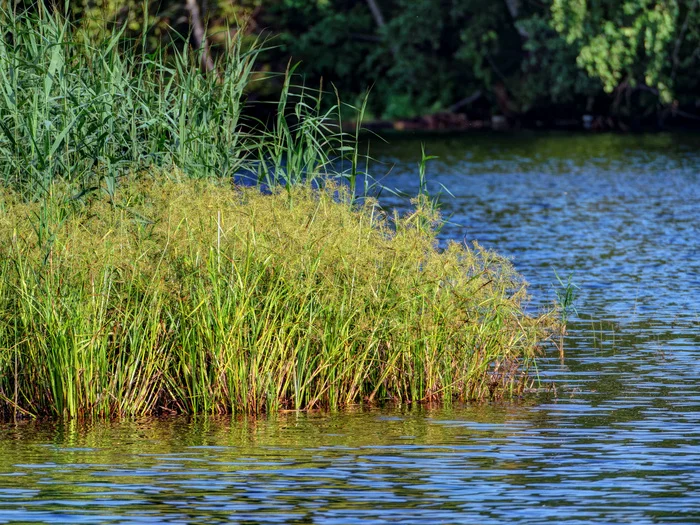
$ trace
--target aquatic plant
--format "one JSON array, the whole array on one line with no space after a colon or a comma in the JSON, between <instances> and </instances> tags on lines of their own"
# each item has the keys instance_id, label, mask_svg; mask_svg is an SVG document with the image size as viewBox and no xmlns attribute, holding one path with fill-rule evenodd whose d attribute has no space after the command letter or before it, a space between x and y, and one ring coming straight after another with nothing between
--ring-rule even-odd
<instances>
[{"instance_id":1,"label":"aquatic plant","mask_svg":"<svg viewBox=\"0 0 700 525\"><path fill-rule=\"evenodd\" d=\"M579 288L572 280L574 275L568 275L566 282L563 281L555 270L555 277L559 283L559 287L555 289L556 299L556 303L561 313L561 317L563 325L566 325L568 318L573 314L577 314L575 303L577 299L577 291Z\"/></svg>"},{"instance_id":2,"label":"aquatic plant","mask_svg":"<svg viewBox=\"0 0 700 525\"><path fill-rule=\"evenodd\" d=\"M271 186L334 176L356 179L358 153L352 136L343 135L338 124L339 105L322 105L322 90L294 84L294 66L278 76L284 84L271 121L263 122L246 113L247 92L252 84L275 74L255 72L255 62L265 45L260 42L243 42L239 32L227 39L227 51L215 65L215 71L205 74L199 69L199 59L188 47L164 46L150 53L143 42L127 39L118 28L94 41L83 27L63 18L58 11L49 12L39 4L36 11L17 15L0 7L0 114L0 182L21 192L26 199L38 199L48 192L53 181L70 182L81 195L101 186L114 193L120 179L140 170L176 167L192 177L236 177ZM348 157L343 167L338 160Z\"/></svg>"},{"instance_id":3,"label":"aquatic plant","mask_svg":"<svg viewBox=\"0 0 700 525\"><path fill-rule=\"evenodd\" d=\"M334 408L361 403L498 398L521 393L529 383L527 368L555 324L553 316L529 317L523 310L526 285L507 260L476 245L469 247L454 243L438 251L434 230L424 228L426 221L436 225L438 217L430 207L419 207L405 216L386 217L371 200L356 205L347 189L330 183L322 190L302 184L266 193L220 181L191 180L176 172L168 175L144 174L125 182L112 200L98 195L74 200L69 187L51 186L47 199L29 204L15 192L2 190L0 224L0 410L4 415L121 417L170 412L200 413L257 412L291 409Z\"/></svg>"},{"instance_id":4,"label":"aquatic plant","mask_svg":"<svg viewBox=\"0 0 700 525\"><path fill-rule=\"evenodd\" d=\"M150 56L116 31L96 43L59 15L39 9L32 16L0 11L6 34L0 41L0 411L5 417L118 417L165 413L256 413L281 409L335 408L362 403L498 398L522 392L530 382L526 369L555 324L551 313L536 318L525 314L526 285L507 260L482 248L453 244L437 250L438 203L426 193L426 152L419 167L420 191L409 214L386 216L368 196L367 177L359 171L358 137L340 133L338 105L324 110L321 91L292 85L293 66L288 69L273 123L244 119L245 88L255 79L253 63L261 47L247 48L233 38L226 59L205 75L187 49L163 49ZM244 179L256 187L237 186ZM359 175L366 185L357 189Z\"/></svg>"},{"instance_id":5,"label":"aquatic plant","mask_svg":"<svg viewBox=\"0 0 700 525\"><path fill-rule=\"evenodd\" d=\"M575 304L577 297L578 286L572 282L573 277L570 273L565 283L560 277L555 270L554 273L559 285L555 290L556 299L555 303L559 313L561 321L559 342L558 344L560 359L564 360L564 337L567 332L567 325L569 317L573 314L578 314Z\"/></svg>"}]
</instances>

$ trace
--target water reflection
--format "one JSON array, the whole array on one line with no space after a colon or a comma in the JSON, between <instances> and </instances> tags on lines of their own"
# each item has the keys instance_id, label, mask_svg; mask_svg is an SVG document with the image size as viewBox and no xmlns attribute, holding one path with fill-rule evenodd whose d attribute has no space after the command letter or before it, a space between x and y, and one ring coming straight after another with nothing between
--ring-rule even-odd
<instances>
[{"instance_id":1,"label":"water reflection","mask_svg":"<svg viewBox=\"0 0 700 525\"><path fill-rule=\"evenodd\" d=\"M5 522L120 523L181 523L196 519L204 523L366 523L432 523L442 520L450 523L538 522L550 518L568 522L615 521L651 522L662 518L687 519L698 515L697 489L700 478L697 421L677 421L673 427L658 428L664 408L640 408L636 400L630 408L595 405L576 397L538 404L380 410L336 415L289 415L261 420L176 419L79 428L30 424L3 428L0 515Z\"/></svg>"},{"instance_id":2,"label":"water reflection","mask_svg":"<svg viewBox=\"0 0 700 525\"><path fill-rule=\"evenodd\" d=\"M563 277L572 272L582 294L566 343L567 359L560 363L556 351L539 362L541 382L554 385L554 392L511 404L441 407L390 407L333 414L287 414L261 419L182 418L92 425L31 423L0 426L0 523L485 523L622 523L700 523L700 256L700 136L539 135L530 136L472 135L466 138L444 137L426 144L428 152L442 157L432 167L434 184L444 184L456 197L443 202L452 222L443 231L444 237L474 239L509 256L533 285L533 309L553 299L554 270ZM397 164L383 183L410 191L417 189L415 163L420 139L395 143L376 152L381 162Z\"/></svg>"}]
</instances>

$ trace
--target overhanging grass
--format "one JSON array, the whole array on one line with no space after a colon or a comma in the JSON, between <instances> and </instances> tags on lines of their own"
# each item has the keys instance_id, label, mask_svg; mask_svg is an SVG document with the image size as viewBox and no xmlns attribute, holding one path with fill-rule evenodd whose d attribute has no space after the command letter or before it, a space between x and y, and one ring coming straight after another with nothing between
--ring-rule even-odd
<instances>
[{"instance_id":1,"label":"overhanging grass","mask_svg":"<svg viewBox=\"0 0 700 525\"><path fill-rule=\"evenodd\" d=\"M254 188L234 187L221 183L145 176L125 184L113 201L96 195L84 202L70 200L56 185L43 203L27 203L9 191L2 192L0 222L0 410L6 415L121 417L172 411L189 413L258 412L280 409L338 408L350 404L386 400L415 401L495 398L519 393L529 382L524 372L553 325L551 317L531 318L524 313L525 285L507 260L480 248L451 244L444 252L436 249L435 233L424 225L436 219L428 207L389 222L372 203L354 207L345 191L335 186L319 191L303 185L266 195Z\"/></svg>"}]
</instances>

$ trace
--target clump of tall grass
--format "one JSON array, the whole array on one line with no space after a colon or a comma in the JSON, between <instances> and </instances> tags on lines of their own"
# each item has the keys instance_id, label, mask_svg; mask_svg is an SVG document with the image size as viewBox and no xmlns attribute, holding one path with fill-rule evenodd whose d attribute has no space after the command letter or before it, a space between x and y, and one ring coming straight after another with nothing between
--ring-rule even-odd
<instances>
[{"instance_id":1,"label":"clump of tall grass","mask_svg":"<svg viewBox=\"0 0 700 525\"><path fill-rule=\"evenodd\" d=\"M507 260L477 246L453 245L438 251L434 229L425 227L439 218L419 199L415 211L402 217L385 217L373 203L353 204L348 190L329 183L322 190L300 185L267 193L222 182L142 175L126 182L115 196L72 200L70 191L54 184L44 200L30 204L8 189L1 193L0 236L0 410L6 415L117 417L175 411L188 413L259 412L281 409L335 408L357 403L497 398L519 393L528 385L527 368L554 323L550 316L530 317L524 313L525 284Z\"/></svg>"},{"instance_id":2,"label":"clump of tall grass","mask_svg":"<svg viewBox=\"0 0 700 525\"><path fill-rule=\"evenodd\" d=\"M100 39L91 41L90 33L55 12L47 12L39 2L36 12L17 15L0 7L0 181L31 199L41 198L55 181L69 181L86 192L104 183L113 191L119 179L133 172L153 167L168 168L175 166L192 177L231 177L242 174L269 186L327 174L329 165L352 149L334 122L335 109L323 109L319 92L292 85L293 68L289 69L277 107L277 118L268 124L244 117L248 89L261 75L255 72L255 59L263 48L259 43L244 44L238 31L231 36L214 72L205 75L189 47L166 46L149 53L145 44L126 39L120 29L99 33Z\"/></svg>"},{"instance_id":3,"label":"clump of tall grass","mask_svg":"<svg viewBox=\"0 0 700 525\"><path fill-rule=\"evenodd\" d=\"M191 413L258 412L280 409L336 408L356 403L496 398L521 392L528 384L527 370L541 342L551 335L552 317L530 317L524 312L525 284L507 260L481 248L452 244L445 251L436 249L437 204L425 192L425 153L420 167L421 191L412 213L387 218L371 200L356 202L359 157L356 142L341 133L332 109L325 109L318 92L291 86L293 67L287 73L273 123L245 120L243 109L260 46L247 49L235 37L213 73L203 74L188 49L169 48L150 55L116 31L98 41L57 14L39 8L34 15L0 11L0 363L0 412L6 416L120 417L173 412ZM244 175L266 190L232 185ZM347 160L348 171L337 170L341 159Z\"/></svg>"}]
</instances>

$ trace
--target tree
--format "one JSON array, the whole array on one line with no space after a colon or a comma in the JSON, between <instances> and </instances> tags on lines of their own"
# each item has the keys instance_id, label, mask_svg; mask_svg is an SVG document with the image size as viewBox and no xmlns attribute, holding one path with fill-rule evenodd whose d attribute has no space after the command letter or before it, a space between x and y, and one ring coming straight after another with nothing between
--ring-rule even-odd
<instances>
[{"instance_id":1,"label":"tree","mask_svg":"<svg viewBox=\"0 0 700 525\"><path fill-rule=\"evenodd\" d=\"M572 117L591 112L649 116L650 120L660 112L691 115L700 109L700 0L214 0L103 0L74 0L70 3L73 16L82 19L88 34L114 26L125 27L124 36L151 52L164 45L191 46L199 53L203 72L214 70L217 56L226 52L226 41L232 31L243 31L251 38L266 38L269 49L263 56L265 70L283 71L290 59L301 64L296 70L308 85L333 84L346 102L356 103L371 86L370 114L376 117L403 118L456 109L484 115L497 111L515 119L540 118L560 111ZM278 87L273 80L251 87L262 94Z\"/></svg>"},{"instance_id":2,"label":"tree","mask_svg":"<svg viewBox=\"0 0 700 525\"><path fill-rule=\"evenodd\" d=\"M636 90L646 90L657 94L662 103L667 104L674 100L676 83L681 68L688 68L698 57L698 8L699 0L603 0L595 2L584 0L552 0L552 25L565 39L567 44L577 49L577 64L592 77L600 79L605 92ZM690 55L683 56L682 51L694 48ZM696 44L687 45L693 39Z\"/></svg>"}]
</instances>

